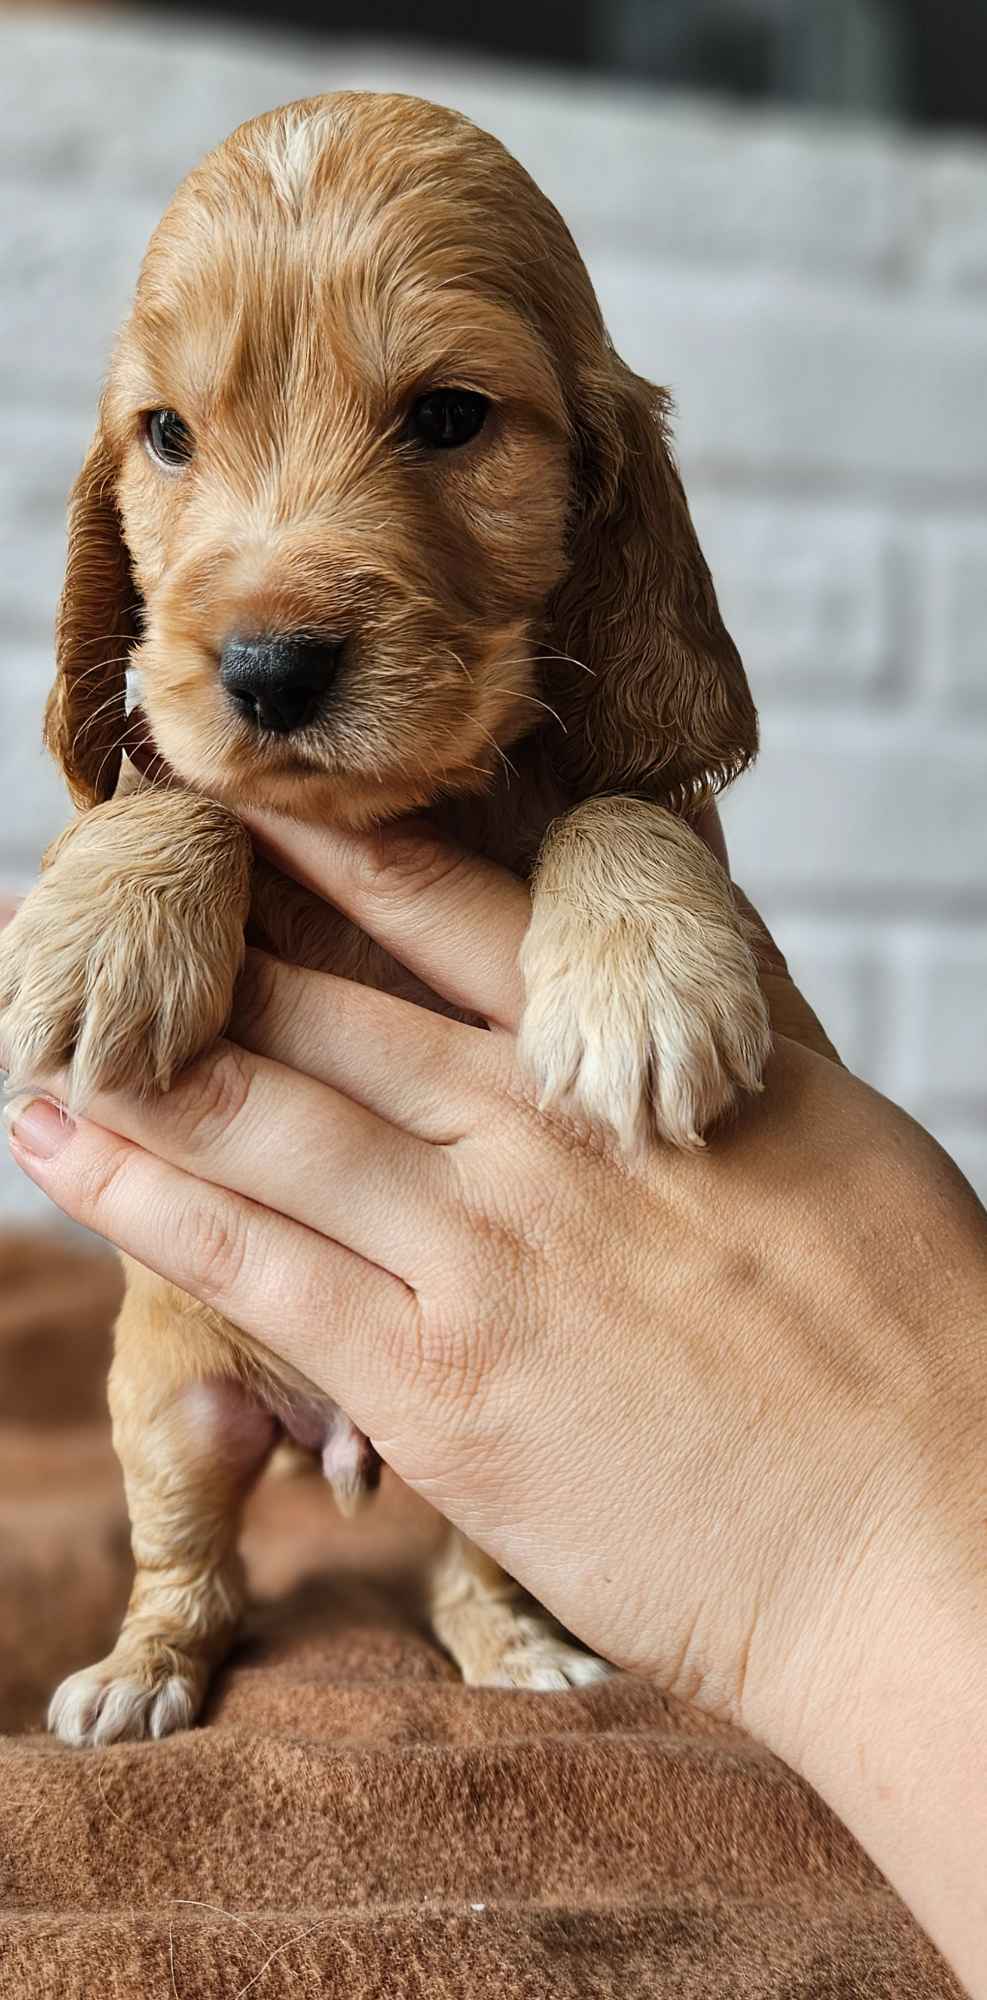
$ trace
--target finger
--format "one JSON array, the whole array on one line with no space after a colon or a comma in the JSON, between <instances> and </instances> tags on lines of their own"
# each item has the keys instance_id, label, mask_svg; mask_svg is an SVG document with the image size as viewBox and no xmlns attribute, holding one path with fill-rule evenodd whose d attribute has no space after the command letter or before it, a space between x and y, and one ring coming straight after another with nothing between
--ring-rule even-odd
<instances>
[{"instance_id":1,"label":"finger","mask_svg":"<svg viewBox=\"0 0 987 2000\"><path fill-rule=\"evenodd\" d=\"M17 1103L6 1108L12 1156L28 1175L68 1215L221 1314L264 1346L269 1346L367 1423L365 1376L375 1374L374 1355L400 1352L406 1335L411 1352L419 1313L414 1295L397 1277L290 1220L194 1177L85 1119L74 1123L48 1104L49 1130L39 1132L33 1109Z\"/></svg>"},{"instance_id":2,"label":"finger","mask_svg":"<svg viewBox=\"0 0 987 2000\"><path fill-rule=\"evenodd\" d=\"M299 824L273 816L246 812L243 817L265 855L300 882L332 903L453 1006L500 1027L514 1028L519 1020L523 997L517 955L531 914L527 887L508 871L445 840L426 824L405 822L366 836Z\"/></svg>"},{"instance_id":3,"label":"finger","mask_svg":"<svg viewBox=\"0 0 987 2000\"><path fill-rule=\"evenodd\" d=\"M342 978L286 964L258 950L249 950L236 992L228 1036L242 1046L332 1087L420 1138L445 1145L463 1132L475 1107L475 1081L491 1074L496 1040L482 1030Z\"/></svg>"},{"instance_id":4,"label":"finger","mask_svg":"<svg viewBox=\"0 0 987 2000\"><path fill-rule=\"evenodd\" d=\"M153 1099L98 1092L86 1106L87 1118L177 1167L282 1214L409 1279L442 1239L442 1198L450 1158L444 1148L430 1146L325 1085L222 1040L179 1077L166 1095ZM63 1096L59 1078L42 1080L55 1096Z\"/></svg>"}]
</instances>

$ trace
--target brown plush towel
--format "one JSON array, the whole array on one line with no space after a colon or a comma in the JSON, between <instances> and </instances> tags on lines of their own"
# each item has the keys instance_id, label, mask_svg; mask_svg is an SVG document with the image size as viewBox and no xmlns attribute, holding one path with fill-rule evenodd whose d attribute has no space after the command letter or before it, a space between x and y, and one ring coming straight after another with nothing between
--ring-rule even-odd
<instances>
[{"instance_id":1,"label":"brown plush towel","mask_svg":"<svg viewBox=\"0 0 987 2000\"><path fill-rule=\"evenodd\" d=\"M883 1881L821 1804L769 1755L628 1679L560 1696L465 1690L417 1618L414 1560L434 1532L434 1518L388 1481L361 1523L339 1523L320 1479L265 1479L251 1506L246 1542L256 1605L247 1634L219 1683L204 1726L164 1743L71 1753L38 1732L47 1694L62 1674L108 1649L129 1587L125 1515L103 1409L108 1330L119 1285L113 1262L62 1240L0 1238L0 1718L9 1734L0 1741L0 1997L11 2000L275 2000L354 2000L582 2000L582 1996L673 1996L745 2000L944 2000L960 1991Z\"/></svg>"}]
</instances>

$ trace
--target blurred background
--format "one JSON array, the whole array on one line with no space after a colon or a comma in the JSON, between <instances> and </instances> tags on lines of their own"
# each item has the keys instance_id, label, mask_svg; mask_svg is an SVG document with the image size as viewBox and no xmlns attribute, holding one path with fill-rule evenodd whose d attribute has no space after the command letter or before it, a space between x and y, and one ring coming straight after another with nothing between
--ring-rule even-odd
<instances>
[{"instance_id":1,"label":"blurred background","mask_svg":"<svg viewBox=\"0 0 987 2000\"><path fill-rule=\"evenodd\" d=\"M454 104L500 135L562 209L588 261L617 346L634 367L674 392L682 467L701 536L763 713L763 758L724 806L735 872L767 916L847 1060L931 1127L987 1196L987 9L978 0L390 0L235 0L204 13L24 6L0 12L0 543L0 888L29 885L43 845L68 817L60 782L37 747L63 556L63 503L86 442L110 342L150 230L185 169L240 120L284 100L346 85L404 89ZM43 1212L2 1155L0 1215Z\"/></svg>"}]
</instances>

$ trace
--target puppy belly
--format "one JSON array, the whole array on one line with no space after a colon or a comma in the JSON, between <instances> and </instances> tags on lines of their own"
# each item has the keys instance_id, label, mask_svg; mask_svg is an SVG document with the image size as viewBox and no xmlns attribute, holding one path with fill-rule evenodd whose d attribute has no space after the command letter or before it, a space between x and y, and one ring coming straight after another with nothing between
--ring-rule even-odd
<instances>
[{"instance_id":1,"label":"puppy belly","mask_svg":"<svg viewBox=\"0 0 987 2000\"><path fill-rule=\"evenodd\" d=\"M320 1458L324 1476L331 1486L337 1505L345 1516L355 1514L363 1499L379 1485L381 1461L370 1441L351 1421L339 1407L323 1398L311 1397L278 1385L267 1406L290 1438L299 1446Z\"/></svg>"}]
</instances>

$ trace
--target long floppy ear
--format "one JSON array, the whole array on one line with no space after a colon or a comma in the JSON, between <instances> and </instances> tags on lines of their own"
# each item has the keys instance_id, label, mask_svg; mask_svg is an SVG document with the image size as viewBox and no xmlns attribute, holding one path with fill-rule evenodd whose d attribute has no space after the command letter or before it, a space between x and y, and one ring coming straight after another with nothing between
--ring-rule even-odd
<instances>
[{"instance_id":1,"label":"long floppy ear","mask_svg":"<svg viewBox=\"0 0 987 2000\"><path fill-rule=\"evenodd\" d=\"M128 654L138 636L140 606L115 498L115 467L100 426L74 486L69 502L67 565L56 625L56 678L46 709L44 741L61 765L75 804L83 809L113 795L119 773L125 721L125 679Z\"/></svg>"},{"instance_id":2,"label":"long floppy ear","mask_svg":"<svg viewBox=\"0 0 987 2000\"><path fill-rule=\"evenodd\" d=\"M573 525L570 568L552 607L549 644L589 671L574 670L565 717L568 733L559 759L567 777L584 795L608 790L645 792L681 812L694 813L752 761L757 749L756 713L740 657L722 621L710 573L701 552L668 440L668 395L633 374L611 350L605 370L584 388L578 424L582 508Z\"/></svg>"}]
</instances>

